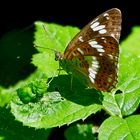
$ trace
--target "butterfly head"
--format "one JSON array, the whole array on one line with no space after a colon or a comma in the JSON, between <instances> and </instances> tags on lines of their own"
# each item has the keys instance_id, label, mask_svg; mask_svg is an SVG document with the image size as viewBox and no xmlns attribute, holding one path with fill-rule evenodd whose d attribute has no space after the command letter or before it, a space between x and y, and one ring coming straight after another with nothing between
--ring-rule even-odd
<instances>
[{"instance_id":1,"label":"butterfly head","mask_svg":"<svg viewBox=\"0 0 140 140\"><path fill-rule=\"evenodd\" d=\"M63 57L62 53L61 53L57 51L55 51L55 60L58 61L62 60L63 58Z\"/></svg>"}]
</instances>

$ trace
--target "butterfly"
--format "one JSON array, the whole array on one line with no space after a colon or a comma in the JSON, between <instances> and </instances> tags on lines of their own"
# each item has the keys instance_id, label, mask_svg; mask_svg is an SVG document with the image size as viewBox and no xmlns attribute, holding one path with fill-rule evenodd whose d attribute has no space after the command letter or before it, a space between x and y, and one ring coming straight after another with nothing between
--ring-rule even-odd
<instances>
[{"instance_id":1,"label":"butterfly","mask_svg":"<svg viewBox=\"0 0 140 140\"><path fill-rule=\"evenodd\" d=\"M76 78L82 83L86 86L90 88L94 88L97 90L107 92L111 91L116 85L118 82L118 70L119 48L119 41L121 29L121 24L122 20L121 16L121 12L118 8L113 8L106 11L94 19L85 26L70 42L63 53L57 52L55 54L55 59L60 61L60 65L67 73L72 75Z\"/></svg>"}]
</instances>

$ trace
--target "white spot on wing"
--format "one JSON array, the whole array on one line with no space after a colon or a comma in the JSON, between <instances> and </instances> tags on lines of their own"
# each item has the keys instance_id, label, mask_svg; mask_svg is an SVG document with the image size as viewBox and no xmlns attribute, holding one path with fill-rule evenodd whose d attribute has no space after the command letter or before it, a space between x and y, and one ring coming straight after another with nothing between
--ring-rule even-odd
<instances>
[{"instance_id":1,"label":"white spot on wing","mask_svg":"<svg viewBox=\"0 0 140 140\"><path fill-rule=\"evenodd\" d=\"M91 40L90 39L89 43L92 47L93 46L98 43L96 42L98 41Z\"/></svg>"},{"instance_id":2,"label":"white spot on wing","mask_svg":"<svg viewBox=\"0 0 140 140\"><path fill-rule=\"evenodd\" d=\"M98 31L105 28L105 25L102 25L98 26L94 28L93 27L93 31Z\"/></svg>"},{"instance_id":3,"label":"white spot on wing","mask_svg":"<svg viewBox=\"0 0 140 140\"><path fill-rule=\"evenodd\" d=\"M89 74L90 81L93 83L95 83L95 79L93 79Z\"/></svg>"},{"instance_id":4,"label":"white spot on wing","mask_svg":"<svg viewBox=\"0 0 140 140\"><path fill-rule=\"evenodd\" d=\"M98 65L100 63L97 61L93 61L92 64L94 64Z\"/></svg>"},{"instance_id":5,"label":"white spot on wing","mask_svg":"<svg viewBox=\"0 0 140 140\"><path fill-rule=\"evenodd\" d=\"M95 59L97 58L93 56L92 58L93 60L91 66L91 68L90 66L88 70L89 74L89 78L92 83L95 83L95 80L97 72L99 67L99 62Z\"/></svg>"},{"instance_id":6,"label":"white spot on wing","mask_svg":"<svg viewBox=\"0 0 140 140\"><path fill-rule=\"evenodd\" d=\"M94 83L95 83L95 80L97 72L95 68L93 69L94 68L90 68L88 69L89 73L89 77L91 82Z\"/></svg>"},{"instance_id":7,"label":"white spot on wing","mask_svg":"<svg viewBox=\"0 0 140 140\"><path fill-rule=\"evenodd\" d=\"M101 39L102 39L105 44L106 42L106 38L105 37L101 37Z\"/></svg>"},{"instance_id":8,"label":"white spot on wing","mask_svg":"<svg viewBox=\"0 0 140 140\"><path fill-rule=\"evenodd\" d=\"M95 61L97 61L97 58L94 56L92 56L92 59Z\"/></svg>"},{"instance_id":9,"label":"white spot on wing","mask_svg":"<svg viewBox=\"0 0 140 140\"><path fill-rule=\"evenodd\" d=\"M105 38L106 37L102 37L100 38L104 40Z\"/></svg>"},{"instance_id":10,"label":"white spot on wing","mask_svg":"<svg viewBox=\"0 0 140 140\"><path fill-rule=\"evenodd\" d=\"M115 36L112 32L111 36L115 38Z\"/></svg>"},{"instance_id":11,"label":"white spot on wing","mask_svg":"<svg viewBox=\"0 0 140 140\"><path fill-rule=\"evenodd\" d=\"M102 49L103 47L103 46L96 44L98 45L94 45L91 47L98 49Z\"/></svg>"},{"instance_id":12,"label":"white spot on wing","mask_svg":"<svg viewBox=\"0 0 140 140\"><path fill-rule=\"evenodd\" d=\"M97 22L94 22L96 23L91 24L91 26L90 26L93 31L99 31L100 34L106 33L106 30L104 29L105 27L105 25L98 25L101 23Z\"/></svg>"},{"instance_id":13,"label":"white spot on wing","mask_svg":"<svg viewBox=\"0 0 140 140\"><path fill-rule=\"evenodd\" d=\"M106 19L109 20L109 17L107 15Z\"/></svg>"},{"instance_id":14,"label":"white spot on wing","mask_svg":"<svg viewBox=\"0 0 140 140\"><path fill-rule=\"evenodd\" d=\"M119 36L119 33L117 31L116 36Z\"/></svg>"},{"instance_id":15,"label":"white spot on wing","mask_svg":"<svg viewBox=\"0 0 140 140\"><path fill-rule=\"evenodd\" d=\"M98 52L105 52L105 49L104 51L103 46L99 45L98 45L96 41L91 41L93 40L89 41L89 45L90 44L92 48L96 48Z\"/></svg>"},{"instance_id":16,"label":"white spot on wing","mask_svg":"<svg viewBox=\"0 0 140 140\"><path fill-rule=\"evenodd\" d=\"M79 36L78 40L79 38L79 41L84 42L83 38L81 37L83 36Z\"/></svg>"},{"instance_id":17,"label":"white spot on wing","mask_svg":"<svg viewBox=\"0 0 140 140\"><path fill-rule=\"evenodd\" d=\"M93 23L90 27L93 29L96 28L99 24L99 22L97 22Z\"/></svg>"},{"instance_id":18,"label":"white spot on wing","mask_svg":"<svg viewBox=\"0 0 140 140\"><path fill-rule=\"evenodd\" d=\"M94 80L95 78L96 77L93 69L90 68L88 69L90 77L92 77Z\"/></svg>"},{"instance_id":19,"label":"white spot on wing","mask_svg":"<svg viewBox=\"0 0 140 140\"><path fill-rule=\"evenodd\" d=\"M105 29L103 29L98 31L100 32L98 33L103 34L107 32L107 30Z\"/></svg>"},{"instance_id":20,"label":"white spot on wing","mask_svg":"<svg viewBox=\"0 0 140 140\"><path fill-rule=\"evenodd\" d=\"M97 67L94 67L92 66L93 71L97 72L99 67L99 64L97 69Z\"/></svg>"},{"instance_id":21,"label":"white spot on wing","mask_svg":"<svg viewBox=\"0 0 140 140\"><path fill-rule=\"evenodd\" d=\"M96 75L97 74L97 70L96 72L94 68L92 72Z\"/></svg>"},{"instance_id":22,"label":"white spot on wing","mask_svg":"<svg viewBox=\"0 0 140 140\"><path fill-rule=\"evenodd\" d=\"M104 16L110 16L108 15L110 14L106 13L102 16L106 17Z\"/></svg>"},{"instance_id":23,"label":"white spot on wing","mask_svg":"<svg viewBox=\"0 0 140 140\"><path fill-rule=\"evenodd\" d=\"M103 53L99 53L100 56L103 56Z\"/></svg>"},{"instance_id":24,"label":"white spot on wing","mask_svg":"<svg viewBox=\"0 0 140 140\"><path fill-rule=\"evenodd\" d=\"M77 48L78 53L79 51L83 56L84 54L84 52L79 48Z\"/></svg>"},{"instance_id":25,"label":"white spot on wing","mask_svg":"<svg viewBox=\"0 0 140 140\"><path fill-rule=\"evenodd\" d=\"M98 61L93 61L92 63L92 67L99 68L99 64Z\"/></svg>"},{"instance_id":26,"label":"white spot on wing","mask_svg":"<svg viewBox=\"0 0 140 140\"><path fill-rule=\"evenodd\" d=\"M97 44L97 42L92 40L90 42L89 40L89 45L90 43L91 47L96 48L102 48L102 46Z\"/></svg>"},{"instance_id":27,"label":"white spot on wing","mask_svg":"<svg viewBox=\"0 0 140 140\"><path fill-rule=\"evenodd\" d=\"M105 52L105 50L101 48L97 49L98 52Z\"/></svg>"},{"instance_id":28,"label":"white spot on wing","mask_svg":"<svg viewBox=\"0 0 140 140\"><path fill-rule=\"evenodd\" d=\"M107 42L106 39L102 42L106 43Z\"/></svg>"},{"instance_id":29,"label":"white spot on wing","mask_svg":"<svg viewBox=\"0 0 140 140\"><path fill-rule=\"evenodd\" d=\"M110 14L106 13L102 16L106 17L107 20L109 20L109 15Z\"/></svg>"},{"instance_id":30,"label":"white spot on wing","mask_svg":"<svg viewBox=\"0 0 140 140\"><path fill-rule=\"evenodd\" d=\"M113 59L113 55L109 54L107 55L111 58L109 59Z\"/></svg>"}]
</instances>

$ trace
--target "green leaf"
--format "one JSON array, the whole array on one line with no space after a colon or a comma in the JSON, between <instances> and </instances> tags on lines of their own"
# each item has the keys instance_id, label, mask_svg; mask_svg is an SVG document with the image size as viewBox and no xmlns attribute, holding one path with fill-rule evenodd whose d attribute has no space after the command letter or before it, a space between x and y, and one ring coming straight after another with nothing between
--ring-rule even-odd
<instances>
[{"instance_id":1,"label":"green leaf","mask_svg":"<svg viewBox=\"0 0 140 140\"><path fill-rule=\"evenodd\" d=\"M113 96L109 94L103 94L105 95L104 98L103 104L104 110L106 110L109 114L113 116L117 116L122 117L130 115L138 108L140 100L139 101L139 96L137 96L137 93L131 93L127 94L118 94L114 96Z\"/></svg>"},{"instance_id":2,"label":"green leaf","mask_svg":"<svg viewBox=\"0 0 140 140\"><path fill-rule=\"evenodd\" d=\"M140 26L134 26L132 29L132 33L124 40L122 41L121 46L124 50L126 52L130 54L132 54L132 53L138 56L139 58L140 54L140 49L139 44L140 36L139 31L140 33Z\"/></svg>"},{"instance_id":3,"label":"green leaf","mask_svg":"<svg viewBox=\"0 0 140 140\"><path fill-rule=\"evenodd\" d=\"M140 115L134 115L129 117L128 117L124 119L122 119L118 117L111 117L107 119L104 121L99 129L99 140L115 140L113 139L118 140L139 140L140 136L140 120L139 122L140 118Z\"/></svg>"},{"instance_id":4,"label":"green leaf","mask_svg":"<svg viewBox=\"0 0 140 140\"><path fill-rule=\"evenodd\" d=\"M10 91L13 90L9 88L8 90L7 88L7 90L1 87L0 88L0 107L3 107L9 103L10 103L11 99L11 96Z\"/></svg>"},{"instance_id":5,"label":"green leaf","mask_svg":"<svg viewBox=\"0 0 140 140\"><path fill-rule=\"evenodd\" d=\"M85 124L78 124L71 126L66 130L64 134L67 140L95 140L96 138L93 134L92 132L93 126L92 124L87 124L89 125Z\"/></svg>"},{"instance_id":6,"label":"green leaf","mask_svg":"<svg viewBox=\"0 0 140 140\"><path fill-rule=\"evenodd\" d=\"M51 24L39 21L35 22L36 31L35 34L35 39L34 44L37 46L39 46L39 48L36 48L41 51L40 48L41 47L48 48L61 51L64 51L65 48L71 39L78 31L79 33L79 29L77 27L65 26L66 27L57 24L51 23Z\"/></svg>"},{"instance_id":7,"label":"green leaf","mask_svg":"<svg viewBox=\"0 0 140 140\"><path fill-rule=\"evenodd\" d=\"M101 103L102 97L100 93L95 90L91 89L86 89L80 85L76 79L72 82L74 82L73 90L68 90L70 86L70 76L65 76L61 75L61 76L54 78L50 84L50 85L46 93L44 93L43 97L38 100L34 103L31 102L27 104L22 103L18 98L18 97L13 98L13 102L11 102L11 110L17 120L21 121L24 125L39 128L49 128L59 126L66 124L69 124L77 120L82 119L84 120L85 118L101 109Z\"/></svg>"},{"instance_id":8,"label":"green leaf","mask_svg":"<svg viewBox=\"0 0 140 140\"><path fill-rule=\"evenodd\" d=\"M16 119L8 112L10 112L9 110L4 108L0 108L0 137L1 140L47 140L48 136L49 137L51 129L46 130L44 129L36 130L35 128L31 128L24 126L20 123L14 120Z\"/></svg>"},{"instance_id":9,"label":"green leaf","mask_svg":"<svg viewBox=\"0 0 140 140\"><path fill-rule=\"evenodd\" d=\"M59 63L54 60L54 50L62 51L62 53L71 39L79 30L79 29L67 26L63 27L59 25L53 24L49 24L41 22L36 22L35 24L36 26L35 39L34 43L39 53L34 55L32 59L32 63L37 66L39 71L41 75L45 75L44 83L47 82L49 83L47 91L43 91L43 95L39 89L37 93L42 95L39 99L34 102L31 101L34 94L33 95L31 89L35 89L35 92L39 87L33 84L32 88L29 85L25 88L30 89L20 93L27 93L31 99L30 101L25 102L24 101L16 95L11 103L11 110L17 120L21 121L25 125L34 127L39 128L49 128L71 123L80 119L84 119L90 115L97 112L102 108L107 111L110 115L115 116L123 117L132 114L137 108L139 104L140 94L139 92L140 88L140 77L139 68L140 68L138 56L129 52L122 47L120 50L119 73L119 82L116 88L110 93L103 93L104 97L101 94L101 93L93 89L87 89L83 86L75 79L73 80L71 88L71 80L70 76L66 75L60 75L57 77L55 77L59 68ZM118 92L120 94L114 94ZM25 94L21 94L25 97Z\"/></svg>"},{"instance_id":10,"label":"green leaf","mask_svg":"<svg viewBox=\"0 0 140 140\"><path fill-rule=\"evenodd\" d=\"M67 26L64 27L60 25L54 24L50 24L37 21L39 22L35 22L36 30L35 35L35 39L34 43L37 49L40 53L34 55L33 54L32 63L36 66L43 72L45 72L48 77L55 76L58 74L59 64L59 62L55 61L55 56L54 52L53 50L60 51L63 52L66 47L68 43L71 39L79 30L79 29L75 27ZM52 50L49 49L54 49Z\"/></svg>"}]
</instances>

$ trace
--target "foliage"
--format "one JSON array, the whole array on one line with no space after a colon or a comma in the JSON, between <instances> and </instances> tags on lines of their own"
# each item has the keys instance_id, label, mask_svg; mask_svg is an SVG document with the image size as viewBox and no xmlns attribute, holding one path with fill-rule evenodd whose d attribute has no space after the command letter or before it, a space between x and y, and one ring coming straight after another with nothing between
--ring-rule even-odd
<instances>
[{"instance_id":1,"label":"foliage","mask_svg":"<svg viewBox=\"0 0 140 140\"><path fill-rule=\"evenodd\" d=\"M21 81L14 86L6 89L1 86L0 93L0 99L1 113L0 117L1 121L0 130L0 139L15 139L12 135L15 131L16 135L22 130L22 135L27 134L30 139L29 132L34 133L35 139L39 138L46 139L50 132L50 128L66 125L71 125L65 132L65 136L67 140L81 139L86 140L99 138L100 140L129 139L129 140L138 139L140 134L139 123L140 117L139 112L140 92L140 74L139 70L140 66L139 61L139 35L140 27L134 27L132 34L127 39L122 42L120 46L119 75L119 81L116 87L110 93L104 92L102 93L93 89L88 89L82 85L75 79L71 82L71 75L67 75L65 71L60 71L59 62L54 60L54 53L56 50L63 52L71 38L80 30L75 27L56 25L58 24L49 24L37 21L35 24L36 30L34 36L34 44L38 52L32 56L32 64L37 67L37 70L25 80ZM85 122L89 119L86 117L96 116L96 114L101 112L104 110L102 122L96 122L92 119L92 124L76 124L76 121L81 120ZM99 128L96 132L98 136L92 131L96 127L95 123L97 123ZM10 121L9 127L5 129L5 123L7 124L6 120ZM18 139L25 139L25 137L18 137ZM33 128L27 128L29 127L33 127L38 130L33 130ZM8 115L10 112L14 116ZM18 122L22 122L23 126ZM15 117L16 121L14 120L13 116ZM6 138L8 134L10 137ZM74 132L73 136L70 135ZM105 114L108 114L106 118ZM16 134L16 129L18 130Z\"/></svg>"}]
</instances>

